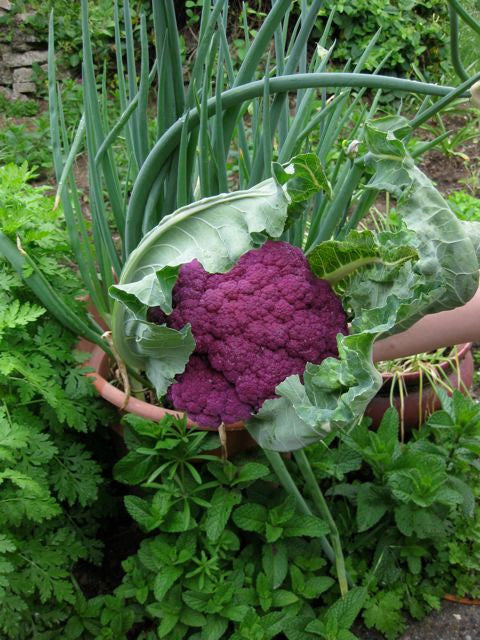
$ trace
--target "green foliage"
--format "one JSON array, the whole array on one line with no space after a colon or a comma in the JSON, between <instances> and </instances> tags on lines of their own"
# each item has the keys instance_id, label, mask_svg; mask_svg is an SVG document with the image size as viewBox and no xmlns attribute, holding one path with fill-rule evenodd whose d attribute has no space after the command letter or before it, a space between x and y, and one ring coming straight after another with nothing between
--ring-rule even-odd
<instances>
[{"instance_id":1,"label":"green foliage","mask_svg":"<svg viewBox=\"0 0 480 640\"><path fill-rule=\"evenodd\" d=\"M472 73L478 71L478 57L475 53L480 46L480 34L476 32L462 20L460 20L459 31L459 46L462 61L468 73ZM474 0L464 0L460 3L476 21L480 21L480 5Z\"/></svg>"},{"instance_id":2,"label":"green foliage","mask_svg":"<svg viewBox=\"0 0 480 640\"><path fill-rule=\"evenodd\" d=\"M98 402L93 399L94 392L81 367L84 356L74 351L76 338L47 314L6 261L0 260L2 288L0 296L0 597L2 604L0 615L0 636L14 640L26 640L44 633L67 617L76 598L72 578L72 568L79 559L97 562L101 559L101 544L95 539L96 521L91 511L102 483L99 466L76 433L92 431L103 415ZM0 169L0 224L5 233L18 240L19 245L52 277L58 290L71 297L79 293L78 281L68 264L70 258L65 232L58 224L58 212L53 212L53 199L46 196L45 190L29 186L33 174L25 168L8 165Z\"/></svg>"},{"instance_id":3,"label":"green foliage","mask_svg":"<svg viewBox=\"0 0 480 640\"><path fill-rule=\"evenodd\" d=\"M22 29L32 33L38 42L48 43L48 23L50 12L54 10L58 41L59 62L63 69L79 70L81 66L82 39L81 28L78 18L80 4L77 0L73 2L66 0L51 0L44 2L37 0L13 0L12 9L2 20L5 33L10 32L12 37L19 24L15 19L15 14L29 11L30 15L22 23ZM101 67L104 62L112 62L114 58L114 32L113 3L108 0L102 0L95 2L90 2L91 14L90 26L97 64ZM134 12L134 20L137 25L140 19ZM145 3L138 1L136 7L141 8Z\"/></svg>"},{"instance_id":4,"label":"green foliage","mask_svg":"<svg viewBox=\"0 0 480 640\"><path fill-rule=\"evenodd\" d=\"M187 429L184 421L168 417L158 424L131 416L125 417L125 439L130 451L115 466L116 479L137 487L135 494L124 498L128 511L147 534L136 553L123 561L124 578L113 594L87 600L77 597L76 612L68 621L66 638L110 638L105 628L105 619L116 625L118 640L123 640L133 627L143 629L138 637L145 640L163 638L259 640L288 639L355 640L350 628L360 613L367 627L378 629L387 640L395 640L404 628L406 614L418 619L439 605L441 597L447 590L475 596L478 592L479 521L475 505L479 476L480 405L456 392L451 399L441 393L443 406L406 444L399 440L398 415L389 409L376 433L365 422L331 440L329 448L317 444L307 449L308 459L329 496L329 507L339 527L345 550L348 568L357 585L339 599L335 581L329 573L320 540L330 527L317 518L300 515L291 499L276 483L262 454L237 459L235 464L210 455L219 444L216 434ZM287 463L303 495L310 499L292 462Z\"/></svg>"},{"instance_id":5,"label":"green foliage","mask_svg":"<svg viewBox=\"0 0 480 640\"><path fill-rule=\"evenodd\" d=\"M140 485L133 495L125 497L126 509L148 535L141 543L138 552L123 561L124 579L113 595L94 599L81 605L83 610L101 601L104 608L108 602L118 613L115 619L120 629L128 611L132 616L115 638L122 639L135 623L144 630L139 638L189 638L195 640L229 638L266 640L283 636L293 640L315 620L324 627L311 632L326 640L334 640L333 629L348 629L356 617L366 595L365 589L354 590L343 600L336 600L335 581L328 573L319 538L330 528L319 519L298 514L291 499L272 482L273 476L261 456L241 459L235 464L211 455L212 449L219 446L218 437L205 431L187 429L184 421L167 417L157 424L128 415L125 419L125 439L130 451L115 467L115 476L118 481ZM92 623L79 613L68 621L66 638L94 638Z\"/></svg>"},{"instance_id":6,"label":"green foliage","mask_svg":"<svg viewBox=\"0 0 480 640\"><path fill-rule=\"evenodd\" d=\"M480 200L465 191L454 191L448 198L449 205L456 215L462 220L480 222Z\"/></svg>"},{"instance_id":7,"label":"green foliage","mask_svg":"<svg viewBox=\"0 0 480 640\"><path fill-rule=\"evenodd\" d=\"M4 163L19 163L28 162L29 166L44 172L50 170L52 166L48 115L44 113L34 119L18 124L15 117L5 118L0 129L0 160Z\"/></svg>"},{"instance_id":8,"label":"green foliage","mask_svg":"<svg viewBox=\"0 0 480 640\"><path fill-rule=\"evenodd\" d=\"M9 100L0 92L0 162L4 164L12 163L18 165L26 162L31 169L35 169L38 177L42 178L51 173L53 167L50 134L50 126L48 113L41 109L41 100ZM67 131L71 130L76 125L81 114L83 96L81 84L68 78L63 78L62 85L65 91L65 99L63 105L63 114Z\"/></svg>"},{"instance_id":9,"label":"green foliage","mask_svg":"<svg viewBox=\"0 0 480 640\"><path fill-rule=\"evenodd\" d=\"M374 34L380 29L381 33L375 49L366 65L366 69L373 70L388 55L384 69L410 75L412 62L416 62L422 69L433 74L438 73L441 62L446 63L448 52L445 42L445 34L448 30L448 6L439 0L400 0L394 3L384 0L360 0L353 3L339 0L322 12L325 17L332 8L335 10L333 21L334 26L332 34L338 43L332 58L342 65L348 60L356 61L369 43Z\"/></svg>"},{"instance_id":10,"label":"green foliage","mask_svg":"<svg viewBox=\"0 0 480 640\"><path fill-rule=\"evenodd\" d=\"M444 592L478 595L478 511L476 507L479 472L477 459L480 430L480 405L456 391L451 399L441 391L443 409L433 414L421 430L412 432L410 440L406 443L400 442L398 416L392 408L386 414L377 432L371 431L365 422L357 426L348 434L341 435L336 445L324 450L317 446L308 452L312 464L318 475L330 487L327 492L331 497L330 508L339 526L350 572L369 588L362 617L367 626L379 630L389 640L398 637L405 625L405 611L414 618L420 618L433 608L438 608Z\"/></svg>"},{"instance_id":11,"label":"green foliage","mask_svg":"<svg viewBox=\"0 0 480 640\"><path fill-rule=\"evenodd\" d=\"M480 122L480 110L471 104L467 110L462 99L453 102L450 106L430 120L422 124L421 130L428 133L429 141L421 140L412 141L412 151L414 155L425 152L435 141L439 151L443 152L446 156L457 156L465 162L471 161L469 155L464 151L468 149L468 143L475 140L478 136L478 130ZM452 127L452 122L462 123L456 126ZM459 182L466 184L462 178Z\"/></svg>"},{"instance_id":12,"label":"green foliage","mask_svg":"<svg viewBox=\"0 0 480 640\"><path fill-rule=\"evenodd\" d=\"M201 11L203 6L203 0L185 0L185 11L187 19L186 24L187 27L191 28L199 22L200 20Z\"/></svg>"},{"instance_id":13,"label":"green foliage","mask_svg":"<svg viewBox=\"0 0 480 640\"><path fill-rule=\"evenodd\" d=\"M436 73L441 62L446 62L448 55L444 35L448 28L448 11L445 5L437 0L423 2L403 0L393 5L384 0L372 2L363 1L354 4L335 2L336 11L333 23L333 37L339 42L333 59L342 65L349 59L357 62L377 29L383 30L376 51L366 69L371 70L390 52L390 57L385 66L388 71L410 72L410 60L417 60L422 69ZM47 41L48 17L51 8L55 10L58 47L62 66L79 70L81 59L81 29L78 20L79 1L69 2L65 0L50 0L42 3L38 0L14 0L13 13L34 9L35 13L27 22L26 28L34 33L40 40ZM113 37L114 33L113 4L107 0L90 3L91 17L90 25L93 47L98 61L108 60L113 61ZM203 0L187 0L176 3L177 16L187 29L195 29L200 22ZM242 16L240 5L232 8L231 35L238 59L242 62L248 49L241 32ZM260 22L266 15L267 3L250 2L245 11L250 39L255 36ZM149 2L138 0L132 5L134 26L138 30L140 10L149 11ZM462 50L469 64L471 52L464 44ZM473 35L466 29L462 40ZM469 10L474 16L476 10L472 2ZM322 22L318 20L318 30L322 32ZM323 10L323 16L328 16L328 11Z\"/></svg>"},{"instance_id":14,"label":"green foliage","mask_svg":"<svg viewBox=\"0 0 480 640\"><path fill-rule=\"evenodd\" d=\"M0 168L0 204L1 228L4 233L31 255L35 262L51 280L54 287L66 293L71 297L74 308L79 311L80 307L73 298L81 293L81 286L69 264L70 256L67 236L64 227L59 224L59 212L53 209L54 198L46 194L48 187L33 187L29 182L36 176L35 171L24 164L20 167L13 164L8 164ZM8 276L5 294L9 288L24 290L21 279L9 269L6 262L2 261L2 268ZM39 341L40 351L45 351L49 337L45 335L44 341Z\"/></svg>"},{"instance_id":15,"label":"green foliage","mask_svg":"<svg viewBox=\"0 0 480 640\"><path fill-rule=\"evenodd\" d=\"M26 117L35 116L38 112L39 106L37 101L29 99L9 99L2 93L0 93L0 114L11 117Z\"/></svg>"}]
</instances>

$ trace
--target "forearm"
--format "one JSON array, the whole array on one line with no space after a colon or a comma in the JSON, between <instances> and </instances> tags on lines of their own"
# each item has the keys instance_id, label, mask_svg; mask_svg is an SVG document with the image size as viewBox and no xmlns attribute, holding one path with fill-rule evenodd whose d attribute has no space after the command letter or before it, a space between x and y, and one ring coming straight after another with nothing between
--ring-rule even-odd
<instances>
[{"instance_id":1,"label":"forearm","mask_svg":"<svg viewBox=\"0 0 480 640\"><path fill-rule=\"evenodd\" d=\"M480 341L480 288L475 295L466 305L452 310L426 316L420 320L406 331L375 342L373 350L373 361L387 360L430 351L439 348L472 341Z\"/></svg>"}]
</instances>

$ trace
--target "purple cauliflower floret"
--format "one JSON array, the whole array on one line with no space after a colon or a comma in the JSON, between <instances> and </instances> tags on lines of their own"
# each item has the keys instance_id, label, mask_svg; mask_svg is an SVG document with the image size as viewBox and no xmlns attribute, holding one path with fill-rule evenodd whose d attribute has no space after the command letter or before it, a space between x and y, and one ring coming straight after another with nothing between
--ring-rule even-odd
<instances>
[{"instance_id":1,"label":"purple cauliflower floret","mask_svg":"<svg viewBox=\"0 0 480 640\"><path fill-rule=\"evenodd\" d=\"M222 373L213 369L205 355L192 354L185 371L171 387L169 395L175 408L180 408L188 414L189 418L198 424L206 426L218 426L219 422L231 423L249 418L252 410L250 404L240 401L234 386L225 377Z\"/></svg>"},{"instance_id":2,"label":"purple cauliflower floret","mask_svg":"<svg viewBox=\"0 0 480 640\"><path fill-rule=\"evenodd\" d=\"M324 358L337 355L336 334L347 332L346 317L340 301L327 282L314 276L302 251L284 242L267 241L261 248L246 252L229 272L221 274L208 274L196 260L182 266L173 291L173 312L168 317L158 308L149 309L149 319L178 330L190 322L196 346L183 374L179 375L169 391L169 396L175 408L186 411L189 417L201 426L216 427L222 422L230 423L246 419L261 407L266 399L275 397L275 387L287 377L294 374L302 375L307 362L320 363Z\"/></svg>"}]
</instances>

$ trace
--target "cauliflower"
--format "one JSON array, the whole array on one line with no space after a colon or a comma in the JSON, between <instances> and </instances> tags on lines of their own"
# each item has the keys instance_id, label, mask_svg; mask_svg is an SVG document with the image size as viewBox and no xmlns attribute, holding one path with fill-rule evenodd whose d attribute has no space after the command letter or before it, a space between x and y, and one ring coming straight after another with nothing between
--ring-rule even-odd
<instances>
[{"instance_id":1,"label":"cauliflower","mask_svg":"<svg viewBox=\"0 0 480 640\"><path fill-rule=\"evenodd\" d=\"M312 274L303 252L285 242L268 241L261 248L247 251L228 273L210 274L195 260L181 267L173 292L173 312L167 317L158 306L150 308L148 316L151 321L179 330L187 323L191 324L196 347L184 371L169 388L169 396L175 408L185 411L191 419L202 426L217 427L221 422L230 423L247 419L260 408L266 399L275 397L275 387L290 375L303 374L307 362L319 363L328 356L337 356L336 335L347 332L346 317L340 301L326 281L318 279Z\"/></svg>"}]
</instances>

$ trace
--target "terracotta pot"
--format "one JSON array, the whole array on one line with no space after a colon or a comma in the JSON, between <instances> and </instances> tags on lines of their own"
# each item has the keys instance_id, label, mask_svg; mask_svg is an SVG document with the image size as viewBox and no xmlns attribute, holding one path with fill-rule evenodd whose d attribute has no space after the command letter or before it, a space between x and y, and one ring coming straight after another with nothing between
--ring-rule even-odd
<instances>
[{"instance_id":1,"label":"terracotta pot","mask_svg":"<svg viewBox=\"0 0 480 640\"><path fill-rule=\"evenodd\" d=\"M432 413L441 407L440 401L435 392L424 376L423 381L423 390L419 392L420 374L416 372L406 372L403 376L408 392L403 399L403 423L406 428L416 428ZM461 380L460 391L471 388L473 382L474 364L471 349L472 343L457 344L459 365L459 372L451 370L450 364L446 361L439 365L448 375L452 388L459 389L458 376ZM382 388L375 398L370 402L364 414L372 419L372 427L377 428L386 410L391 406L390 399L390 391L393 374L387 373L382 374L383 382ZM395 391L393 405L401 414L401 399Z\"/></svg>"},{"instance_id":2,"label":"terracotta pot","mask_svg":"<svg viewBox=\"0 0 480 640\"><path fill-rule=\"evenodd\" d=\"M152 404L131 396L126 403L126 394L108 381L110 377L110 360L106 353L99 347L82 339L77 347L81 350L91 353L91 357L85 364L95 370L87 375L93 378L95 387L102 398L123 412L129 413L155 421L159 421L166 415L172 415L183 418L183 413ZM256 447L256 443L245 428L241 421L230 425L225 425L225 431L226 441L223 447L207 453L222 455L227 454L229 458L238 453ZM187 418L187 426L194 427L203 430L217 432L216 428L201 427Z\"/></svg>"}]
</instances>

